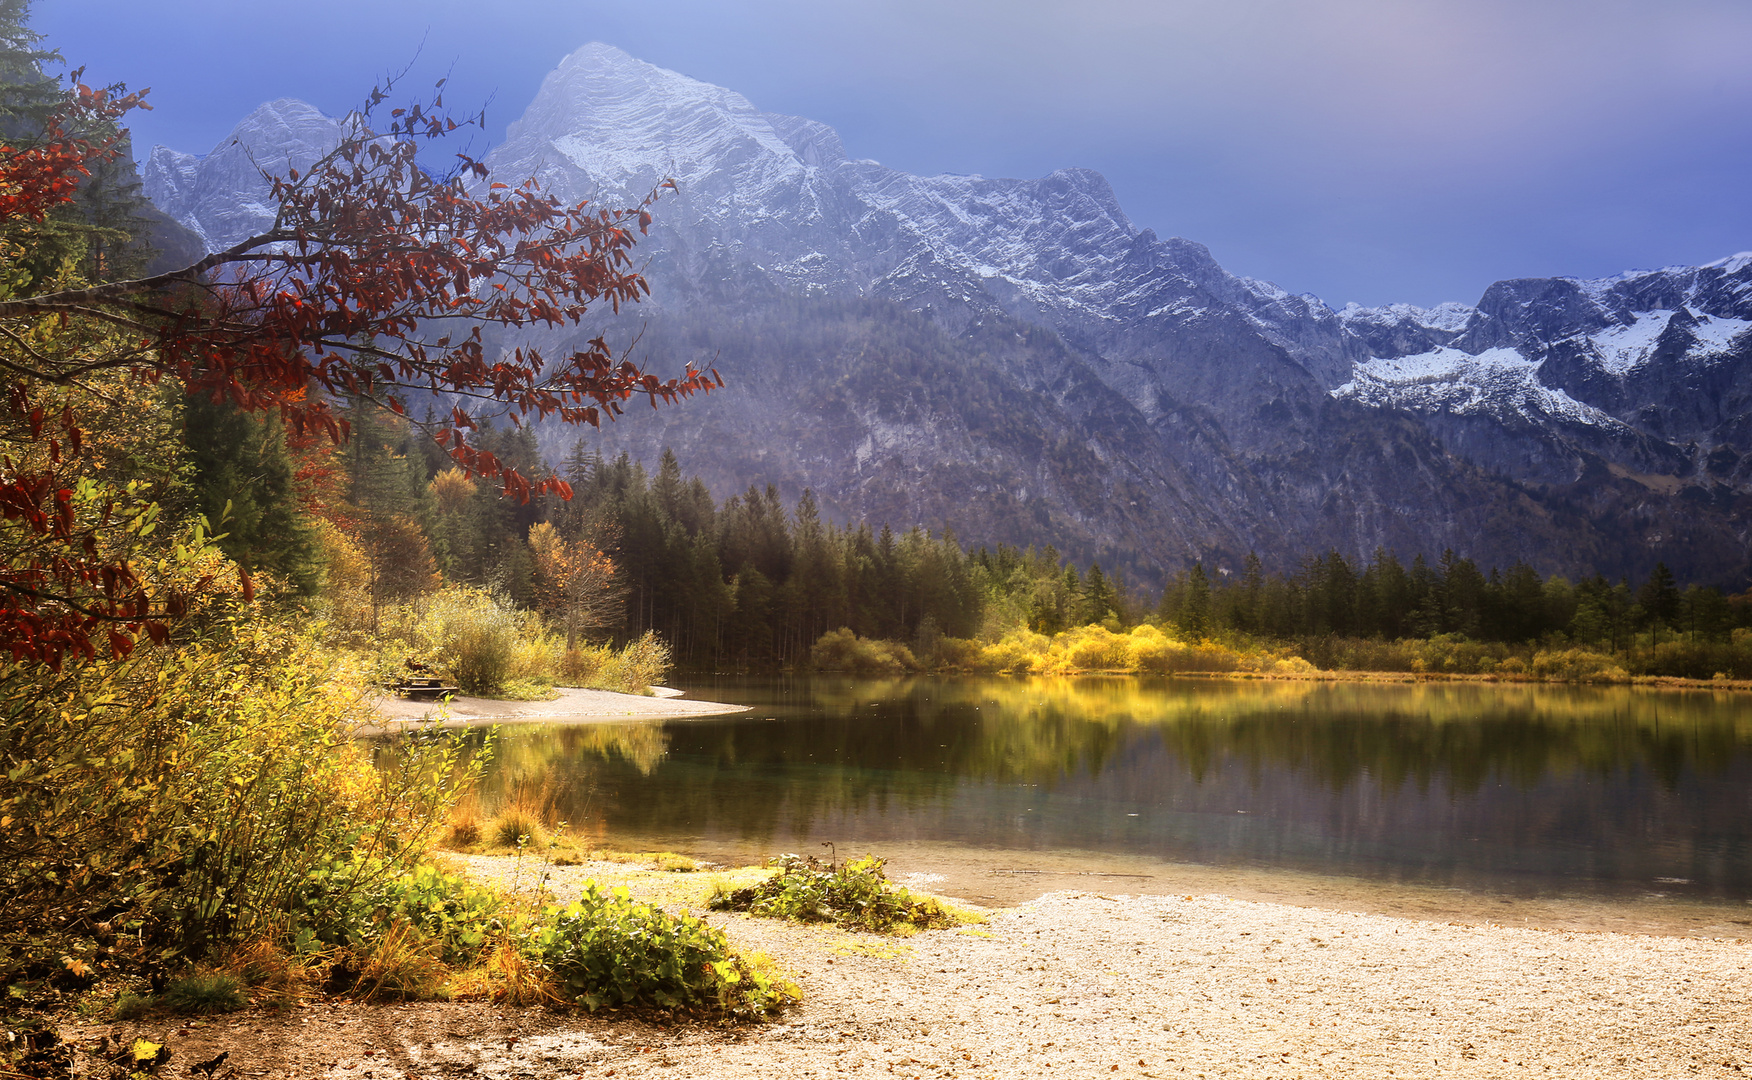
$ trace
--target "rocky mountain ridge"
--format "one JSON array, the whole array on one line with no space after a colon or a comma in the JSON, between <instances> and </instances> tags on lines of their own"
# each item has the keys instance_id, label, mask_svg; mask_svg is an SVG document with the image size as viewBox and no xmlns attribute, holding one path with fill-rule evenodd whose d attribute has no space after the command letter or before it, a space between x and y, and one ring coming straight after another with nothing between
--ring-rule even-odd
<instances>
[{"instance_id":1,"label":"rocky mountain ridge","mask_svg":"<svg viewBox=\"0 0 1752 1080\"><path fill-rule=\"evenodd\" d=\"M669 443L723 495L754 482L813 488L831 515L954 527L968 541L1047 542L1147 577L1198 559L1233 568L1250 549L1282 561L1328 545L1355 556L1384 544L1407 556L1451 547L1490 563L1525 557L1546 571L1640 573L1658 557L1694 577L1727 581L1747 575L1752 256L1593 281L1558 279L1499 281L1473 306L1344 308L1224 271L1201 244L1136 228L1098 172L1067 168L1035 180L913 176L848 156L835 131L815 121L762 112L741 96L592 43L562 61L486 161L500 180L535 177L559 197L625 205L674 177L643 244L654 296L635 316L654 364L715 363L730 391L612 428L601 441L651 460ZM146 168L147 194L216 247L269 212L252 162L303 165L322 149L324 117L298 102L265 105L204 160L158 149ZM555 459L571 433L552 432Z\"/></svg>"}]
</instances>

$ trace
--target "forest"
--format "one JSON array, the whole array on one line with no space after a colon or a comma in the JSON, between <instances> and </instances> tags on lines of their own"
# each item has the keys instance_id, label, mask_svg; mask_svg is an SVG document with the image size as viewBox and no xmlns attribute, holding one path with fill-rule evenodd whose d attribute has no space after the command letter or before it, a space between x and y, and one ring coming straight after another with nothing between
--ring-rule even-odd
<instances>
[{"instance_id":1,"label":"forest","mask_svg":"<svg viewBox=\"0 0 1752 1080\"><path fill-rule=\"evenodd\" d=\"M465 480L418 440L386 430L347 449L357 471L348 488L382 519L417 523L436 574L425 577L483 588L519 607L539 608L544 590L541 562L526 538L540 524L601 555L614 572L601 583L614 602L598 606L590 633L624 642L654 631L683 668L702 671L800 669L849 661L816 648L837 631L907 649L909 669L1046 670L996 646L1097 626L1116 633L1148 624L1204 651L1207 670L1232 670L1246 654L1301 657L1316 668L1531 676L1534 658L1545 653L1544 677L1752 677L1752 595L1675 581L1662 564L1643 582L1545 577L1524 563L1488 570L1451 551L1405 563L1385 550L1357 563L1334 551L1310 554L1291 567L1265 568L1257 558L1209 573L1201 563L1173 573L1160 593L1149 594L1095 565L1077 567L1051 547L965 546L951 532L824 520L808 490L788 506L773 487L754 487L720 502L667 451L653 472L624 455L606 462L581 440L556 468L540 461L529 430L485 431L486 446L533 474L552 467L574 495L516 504ZM235 558L299 575L280 541L288 530L272 529L253 550L239 533L227 542ZM386 548L378 561L405 568L411 561ZM209 506L235 496L209 487ZM1104 668L1138 669L1131 661L1111 658ZM1173 670L1199 670L1191 659Z\"/></svg>"}]
</instances>

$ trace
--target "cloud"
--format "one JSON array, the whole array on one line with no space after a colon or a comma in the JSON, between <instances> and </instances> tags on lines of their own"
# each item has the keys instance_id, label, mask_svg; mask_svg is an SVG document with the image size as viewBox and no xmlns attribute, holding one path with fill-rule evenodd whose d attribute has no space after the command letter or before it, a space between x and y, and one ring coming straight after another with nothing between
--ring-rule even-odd
<instances>
[{"instance_id":1,"label":"cloud","mask_svg":"<svg viewBox=\"0 0 1752 1080\"><path fill-rule=\"evenodd\" d=\"M1140 139L1275 145L1309 156L1310 167L1432 172L1442 164L1497 155L1569 160L1617 143L1638 126L1743 115L1752 84L1752 4L1677 0L1657 5L1599 0L1174 0L1088 0L1073 7L1054 0L894 0L884 3L750 5L751 12L815 22L826 38L862 42L855 55L832 57L845 77L931 91L986 116L1059 128L1083 125Z\"/></svg>"}]
</instances>

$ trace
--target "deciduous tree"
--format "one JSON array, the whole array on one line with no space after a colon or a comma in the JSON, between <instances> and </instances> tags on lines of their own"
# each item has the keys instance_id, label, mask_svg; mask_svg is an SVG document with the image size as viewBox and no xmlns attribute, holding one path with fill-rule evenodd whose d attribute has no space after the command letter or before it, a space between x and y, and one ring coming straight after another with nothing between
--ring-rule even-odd
<instances>
[{"instance_id":1,"label":"deciduous tree","mask_svg":"<svg viewBox=\"0 0 1752 1080\"><path fill-rule=\"evenodd\" d=\"M597 545L586 540L565 538L551 523L541 522L529 529L528 544L534 559L541 603L557 616L566 629L568 650L576 649L580 633L619 622L624 593L617 580L614 563Z\"/></svg>"},{"instance_id":2,"label":"deciduous tree","mask_svg":"<svg viewBox=\"0 0 1752 1080\"><path fill-rule=\"evenodd\" d=\"M119 370L149 381L173 377L188 390L251 412L277 413L296 439L317 431L342 442L349 430L335 403L360 399L400 413L413 395L451 403L430 433L464 472L497 480L506 494L525 499L538 490L570 495L562 478L528 478L476 444L472 435L483 412L505 414L515 423L548 417L591 426L620 415L636 395L657 406L721 385L715 374L688 368L666 379L647 371L599 337L562 356L530 347L490 348L485 328L573 328L601 304L616 310L648 293L629 252L651 221L651 198L626 210L562 203L529 181L514 185L491 180L484 165L463 155L450 175L430 175L417 159L420 145L473 122L444 110L441 81L431 101L388 109L390 86L374 90L366 106L348 118L345 138L306 173L271 177L278 215L266 231L173 272L105 284L63 280L44 290L23 288L10 273L0 287L0 370L9 376L0 436L12 449L0 471L0 511L9 523L0 565L0 646L18 658L57 663L66 654L93 655L100 640L122 654L142 632L161 638L186 598L156 589L113 538L129 518L102 492L80 490L83 422L63 392ZM122 117L144 99L75 85L35 135L0 146L0 240L12 240L74 197L83 179L120 152ZM80 326L105 328L71 349L54 343Z\"/></svg>"}]
</instances>

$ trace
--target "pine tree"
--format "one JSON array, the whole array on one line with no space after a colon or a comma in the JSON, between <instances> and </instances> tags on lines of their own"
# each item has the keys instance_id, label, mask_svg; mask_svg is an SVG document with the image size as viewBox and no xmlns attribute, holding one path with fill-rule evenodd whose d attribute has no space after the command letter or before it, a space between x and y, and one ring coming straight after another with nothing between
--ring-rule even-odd
<instances>
[{"instance_id":1,"label":"pine tree","mask_svg":"<svg viewBox=\"0 0 1752 1080\"><path fill-rule=\"evenodd\" d=\"M1663 624L1671 624L1678 615L1680 595L1672 574L1663 562L1658 562L1648 579L1637 592L1637 602L1642 608L1653 636L1653 643L1658 643L1659 630Z\"/></svg>"},{"instance_id":2,"label":"pine tree","mask_svg":"<svg viewBox=\"0 0 1752 1080\"><path fill-rule=\"evenodd\" d=\"M221 549L247 571L267 570L284 578L300 593L313 594L321 587L322 569L314 525L301 504L294 463L288 452L283 428L277 417L246 413L227 403L215 403L202 394L185 398L183 409L184 442L194 471L193 484L197 507L214 529L224 533Z\"/></svg>"},{"instance_id":3,"label":"pine tree","mask_svg":"<svg viewBox=\"0 0 1752 1080\"><path fill-rule=\"evenodd\" d=\"M1177 627L1189 637L1197 641L1207 637L1213 632L1211 591L1209 581L1201 562L1195 562L1185 575L1176 622Z\"/></svg>"}]
</instances>

